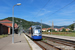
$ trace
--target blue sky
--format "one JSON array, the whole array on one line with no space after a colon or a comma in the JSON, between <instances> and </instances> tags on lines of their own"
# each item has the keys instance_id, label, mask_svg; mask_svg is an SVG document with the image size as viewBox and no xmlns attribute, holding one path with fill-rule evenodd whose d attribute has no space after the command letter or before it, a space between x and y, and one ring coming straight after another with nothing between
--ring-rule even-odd
<instances>
[{"instance_id":1,"label":"blue sky","mask_svg":"<svg viewBox=\"0 0 75 50\"><path fill-rule=\"evenodd\" d=\"M15 6L14 9L14 16L18 18L24 19L28 21L41 22L41 18L42 19L42 23L44 23L50 25L52 24L52 20L54 24L54 25L61 26L65 25L69 25L75 22L72 21L75 21L75 6L75 1L73 0L49 0L51 1L47 0L0 0L0 19L3 19L8 17L12 17L12 9L13 5L18 4L16 3L21 3L21 5L19 6ZM53 13L61 8L63 7L64 7L64 8L54 14L51 13ZM71 4L65 7L64 6L70 3L71 2L72 2ZM73 3L72 1L73 1L74 1Z\"/></svg>"}]
</instances>

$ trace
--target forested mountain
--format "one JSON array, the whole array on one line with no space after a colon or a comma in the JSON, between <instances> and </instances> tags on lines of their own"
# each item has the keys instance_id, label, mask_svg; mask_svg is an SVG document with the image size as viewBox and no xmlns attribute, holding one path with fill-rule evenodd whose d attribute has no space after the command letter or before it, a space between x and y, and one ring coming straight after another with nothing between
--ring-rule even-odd
<instances>
[{"instance_id":1,"label":"forested mountain","mask_svg":"<svg viewBox=\"0 0 75 50\"><path fill-rule=\"evenodd\" d=\"M49 28L50 26L46 24L42 23L42 27L45 28ZM37 22L30 22L34 24L32 25L41 25L41 23Z\"/></svg>"},{"instance_id":2,"label":"forested mountain","mask_svg":"<svg viewBox=\"0 0 75 50\"><path fill-rule=\"evenodd\" d=\"M22 25L22 27L27 29L28 28L33 25L41 25L41 23L37 22L27 21L23 19L17 18L14 17L14 22L18 24L18 25ZM50 26L46 24L43 24L42 22L42 27L45 28L49 28ZM9 17L4 19L7 19L11 21L12 21L12 17ZM4 20L3 18L2 20Z\"/></svg>"},{"instance_id":3,"label":"forested mountain","mask_svg":"<svg viewBox=\"0 0 75 50\"><path fill-rule=\"evenodd\" d=\"M60 27L68 28L68 26L54 26L54 28L62 28Z\"/></svg>"},{"instance_id":4,"label":"forested mountain","mask_svg":"<svg viewBox=\"0 0 75 50\"><path fill-rule=\"evenodd\" d=\"M68 26L68 28L71 28L69 29L74 30L74 23Z\"/></svg>"},{"instance_id":5,"label":"forested mountain","mask_svg":"<svg viewBox=\"0 0 75 50\"><path fill-rule=\"evenodd\" d=\"M14 22L18 24L20 26L21 24L23 28L26 29L33 25L41 25L41 23L37 22L27 21L23 19L14 17ZM50 28L50 26L46 24L42 23L42 27L45 28ZM63 27L67 28L67 26L54 26L54 28L59 28ZM12 21L12 17L9 17L4 19L7 19L11 21ZM4 20L3 18L2 20Z\"/></svg>"}]
</instances>

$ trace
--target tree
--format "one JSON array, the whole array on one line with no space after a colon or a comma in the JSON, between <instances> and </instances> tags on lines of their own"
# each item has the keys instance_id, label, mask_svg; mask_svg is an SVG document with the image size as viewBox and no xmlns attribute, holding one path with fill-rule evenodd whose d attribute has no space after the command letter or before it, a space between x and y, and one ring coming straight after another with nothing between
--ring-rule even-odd
<instances>
[{"instance_id":1,"label":"tree","mask_svg":"<svg viewBox=\"0 0 75 50\"><path fill-rule=\"evenodd\" d=\"M49 32L47 31L53 32L58 32L52 29L49 30L46 31Z\"/></svg>"},{"instance_id":2,"label":"tree","mask_svg":"<svg viewBox=\"0 0 75 50\"><path fill-rule=\"evenodd\" d=\"M62 32L66 32L66 29L64 28L63 27Z\"/></svg>"},{"instance_id":3,"label":"tree","mask_svg":"<svg viewBox=\"0 0 75 50\"><path fill-rule=\"evenodd\" d=\"M72 31L74 28L74 24L72 24L69 26L67 27L70 28Z\"/></svg>"}]
</instances>

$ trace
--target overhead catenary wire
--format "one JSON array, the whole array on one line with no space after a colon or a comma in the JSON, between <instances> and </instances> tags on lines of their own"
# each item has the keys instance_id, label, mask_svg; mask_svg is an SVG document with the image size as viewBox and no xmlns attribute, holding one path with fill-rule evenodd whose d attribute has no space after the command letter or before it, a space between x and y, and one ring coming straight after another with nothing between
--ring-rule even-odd
<instances>
[{"instance_id":1,"label":"overhead catenary wire","mask_svg":"<svg viewBox=\"0 0 75 50\"><path fill-rule=\"evenodd\" d=\"M48 0L48 1L40 10L36 15L35 17L38 16L38 15L44 7L48 4L50 0Z\"/></svg>"},{"instance_id":2,"label":"overhead catenary wire","mask_svg":"<svg viewBox=\"0 0 75 50\"><path fill-rule=\"evenodd\" d=\"M48 17L56 13L62 9L66 7L75 1L75 0L73 0L73 1L61 8L56 11L48 16Z\"/></svg>"}]
</instances>

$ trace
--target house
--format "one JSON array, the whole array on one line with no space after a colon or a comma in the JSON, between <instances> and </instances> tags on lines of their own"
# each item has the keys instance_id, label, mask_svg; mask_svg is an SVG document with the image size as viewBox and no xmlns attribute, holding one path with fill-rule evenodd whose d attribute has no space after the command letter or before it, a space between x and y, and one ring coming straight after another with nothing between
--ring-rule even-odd
<instances>
[{"instance_id":1,"label":"house","mask_svg":"<svg viewBox=\"0 0 75 50\"><path fill-rule=\"evenodd\" d=\"M47 31L47 28L42 28L42 31Z\"/></svg>"},{"instance_id":2,"label":"house","mask_svg":"<svg viewBox=\"0 0 75 50\"><path fill-rule=\"evenodd\" d=\"M67 28L66 27L66 31L69 31L71 29Z\"/></svg>"},{"instance_id":3,"label":"house","mask_svg":"<svg viewBox=\"0 0 75 50\"><path fill-rule=\"evenodd\" d=\"M47 30L50 30L52 28L47 28Z\"/></svg>"},{"instance_id":4,"label":"house","mask_svg":"<svg viewBox=\"0 0 75 50\"><path fill-rule=\"evenodd\" d=\"M61 31L63 31L61 30L65 27L62 27L58 30Z\"/></svg>"},{"instance_id":5,"label":"house","mask_svg":"<svg viewBox=\"0 0 75 50\"><path fill-rule=\"evenodd\" d=\"M6 19L7 20L1 20L0 23L0 34L11 34L12 32L12 21L10 21ZM14 30L16 30L18 27L18 26L15 22L14 26ZM15 32L16 32L17 31L15 31Z\"/></svg>"},{"instance_id":6,"label":"house","mask_svg":"<svg viewBox=\"0 0 75 50\"><path fill-rule=\"evenodd\" d=\"M59 31L59 29L58 28L54 28L55 31Z\"/></svg>"}]
</instances>

